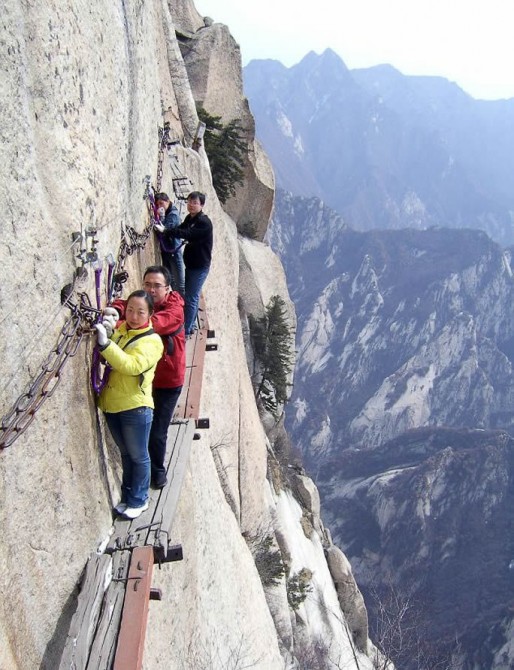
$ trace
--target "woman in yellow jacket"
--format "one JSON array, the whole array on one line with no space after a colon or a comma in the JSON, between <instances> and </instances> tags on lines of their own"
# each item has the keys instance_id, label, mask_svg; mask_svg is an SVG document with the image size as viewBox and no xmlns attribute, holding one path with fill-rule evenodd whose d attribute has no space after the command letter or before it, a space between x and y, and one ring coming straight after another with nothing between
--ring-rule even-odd
<instances>
[{"instance_id":1,"label":"woman in yellow jacket","mask_svg":"<svg viewBox=\"0 0 514 670\"><path fill-rule=\"evenodd\" d=\"M139 290L132 293L128 298L125 311L125 320L119 324L109 340L104 325L96 324L98 349L111 368L107 383L101 393L98 402L100 409L104 412L109 429L120 451L123 469L121 502L114 508L115 512L131 519L137 518L148 506L148 494L150 482L150 459L148 451L148 441L153 415L152 382L157 364L163 353L162 337L153 332L150 319L153 312L153 299L146 291Z\"/></svg>"}]
</instances>

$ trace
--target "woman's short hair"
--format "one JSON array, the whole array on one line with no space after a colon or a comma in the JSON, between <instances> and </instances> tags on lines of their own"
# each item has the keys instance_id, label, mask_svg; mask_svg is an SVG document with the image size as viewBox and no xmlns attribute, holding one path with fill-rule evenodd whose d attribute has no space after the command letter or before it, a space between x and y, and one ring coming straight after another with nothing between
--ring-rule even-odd
<instances>
[{"instance_id":1,"label":"woman's short hair","mask_svg":"<svg viewBox=\"0 0 514 670\"><path fill-rule=\"evenodd\" d=\"M154 313L154 302L152 296L144 290L139 289L134 291L127 297L127 305L131 298L143 298L146 302L148 306L150 315Z\"/></svg>"}]
</instances>

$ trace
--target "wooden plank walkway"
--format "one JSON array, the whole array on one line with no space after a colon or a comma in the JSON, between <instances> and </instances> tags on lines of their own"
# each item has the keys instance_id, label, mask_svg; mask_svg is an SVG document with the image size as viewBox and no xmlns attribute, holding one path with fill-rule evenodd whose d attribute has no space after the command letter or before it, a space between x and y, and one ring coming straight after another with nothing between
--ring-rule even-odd
<instances>
[{"instance_id":1,"label":"wooden plank walkway","mask_svg":"<svg viewBox=\"0 0 514 670\"><path fill-rule=\"evenodd\" d=\"M117 636L123 605L130 560L130 551L116 552L112 557L106 554L94 554L88 562L82 582L76 611L71 622L67 643L61 658L60 668L67 670L71 668L94 670L98 668L111 668L115 653Z\"/></svg>"},{"instance_id":2,"label":"wooden plank walkway","mask_svg":"<svg viewBox=\"0 0 514 670\"><path fill-rule=\"evenodd\" d=\"M211 349L208 343L208 339L211 339L212 333L209 328L205 303L202 295L200 302L198 316L198 328L192 336L187 340L186 355L186 372L183 390L178 402L175 415L186 419L193 418L199 420L199 416L201 389L203 378L204 361L206 351Z\"/></svg>"},{"instance_id":3,"label":"wooden plank walkway","mask_svg":"<svg viewBox=\"0 0 514 670\"><path fill-rule=\"evenodd\" d=\"M112 570L110 575L111 579L109 583L108 592L105 596L100 618L98 622L96 632L89 657L87 670L95 670L99 668L110 668L114 660L116 648L116 631L119 627L123 609L127 579L131 557L130 551L118 552L112 556ZM76 664L72 667L80 668L80 665Z\"/></svg>"},{"instance_id":4,"label":"wooden plank walkway","mask_svg":"<svg viewBox=\"0 0 514 670\"><path fill-rule=\"evenodd\" d=\"M151 582L154 562L164 563L182 559L182 546L170 546L169 539L193 440L200 436L195 432L197 426L208 427L208 419L200 419L199 414L205 352L216 347L207 345L207 339L213 335L208 329L205 305L202 297L199 314L199 329L186 343L186 378L173 421L168 432L166 463L168 484L161 490L150 489L149 508L135 520L116 519L104 553L92 555L87 564L81 584L76 611L72 618L69 633L59 666L59 670L137 670L141 669L149 602L150 598L160 599L160 594L152 593Z\"/></svg>"},{"instance_id":5,"label":"wooden plank walkway","mask_svg":"<svg viewBox=\"0 0 514 670\"><path fill-rule=\"evenodd\" d=\"M165 488L157 490L150 489L150 495L149 508L136 519L131 521L120 517L116 519L113 526L114 530L106 549L106 553L147 545L162 545L164 539L167 543L178 501L183 478L186 469L195 428L195 420L182 420L171 425L168 432L166 463L168 482Z\"/></svg>"}]
</instances>

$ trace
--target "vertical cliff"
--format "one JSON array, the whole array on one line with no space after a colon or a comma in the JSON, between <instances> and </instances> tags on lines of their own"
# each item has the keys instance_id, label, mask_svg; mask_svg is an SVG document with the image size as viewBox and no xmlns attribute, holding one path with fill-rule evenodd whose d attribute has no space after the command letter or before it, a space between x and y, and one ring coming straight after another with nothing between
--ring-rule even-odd
<instances>
[{"instance_id":1,"label":"vertical cliff","mask_svg":"<svg viewBox=\"0 0 514 670\"><path fill-rule=\"evenodd\" d=\"M203 20L190 2L126 1L107 5L94 0L63 4L28 5L7 0L1 34L2 147L0 204L2 211L0 303L3 315L0 342L4 387L0 407L4 418L45 366L51 369L70 311L60 300L62 287L71 284L73 301L84 293L94 302L94 274L90 255L117 254L121 239L143 233L148 222L144 182L146 174L157 180L159 128L167 121L174 141L172 161L163 160L162 188L170 191L177 170L208 195L206 210L215 225L215 255L205 290L210 327L216 331L218 351L207 354L201 414L210 418L211 429L195 441L171 539L184 545L184 562L158 570L154 582L164 590L163 602L151 605L144 662L146 668L253 667L265 668L304 667L308 657L336 658L351 667L369 668L366 611L345 558L337 552L321 522L314 488L308 477L284 479L276 467L273 441L263 428L249 374L243 328L251 311L260 315L272 294L289 301L281 265L265 244L240 238L241 208L259 215L256 238L263 236L273 201L273 176L263 153L249 151L245 187L227 208L238 224L222 209L213 190L207 157L190 149L197 122L195 96L199 85L192 58L183 58L184 45L200 38L213 46L201 72L209 71L210 63L229 58L238 81L219 76L216 85L227 92L218 99L234 101L230 110L211 109L227 116L244 113L249 145L254 146L252 122L240 88L240 60L227 29ZM76 587L88 557L108 535L111 525L110 509L120 487L117 453L97 416L89 381L92 341L86 333L52 384L51 395L13 445L0 452L1 585L0 622L0 668L57 667L76 599ZM129 276L124 292L139 287L143 267L157 259L151 234L144 249L127 257L125 267ZM278 555L287 568L274 585L264 585L257 556ZM304 601L290 607L295 585L307 593Z\"/></svg>"}]
</instances>

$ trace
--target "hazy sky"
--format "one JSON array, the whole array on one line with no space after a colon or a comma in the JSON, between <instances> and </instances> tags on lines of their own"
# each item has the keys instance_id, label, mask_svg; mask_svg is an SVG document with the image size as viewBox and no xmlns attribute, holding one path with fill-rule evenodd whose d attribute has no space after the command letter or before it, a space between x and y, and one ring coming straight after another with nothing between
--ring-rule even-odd
<instances>
[{"instance_id":1,"label":"hazy sky","mask_svg":"<svg viewBox=\"0 0 514 670\"><path fill-rule=\"evenodd\" d=\"M273 58L290 67L312 50L318 53L329 47L339 54L350 69L388 63L405 74L438 75L453 81L475 98L493 99L514 97L514 0L312 0L308 3L291 0L194 0L199 12L229 26L231 33L240 45L244 64L253 59Z\"/></svg>"}]
</instances>

